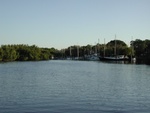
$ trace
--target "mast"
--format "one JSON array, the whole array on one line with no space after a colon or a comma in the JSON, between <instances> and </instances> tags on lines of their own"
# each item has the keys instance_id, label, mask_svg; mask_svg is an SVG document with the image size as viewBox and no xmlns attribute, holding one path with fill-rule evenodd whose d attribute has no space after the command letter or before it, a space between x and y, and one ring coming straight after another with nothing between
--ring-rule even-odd
<instances>
[{"instance_id":1,"label":"mast","mask_svg":"<svg viewBox=\"0 0 150 113\"><path fill-rule=\"evenodd\" d=\"M133 37L132 35L131 44L131 61L132 63L133 55Z\"/></svg>"},{"instance_id":2,"label":"mast","mask_svg":"<svg viewBox=\"0 0 150 113\"><path fill-rule=\"evenodd\" d=\"M98 52L97 52L100 57L100 49L99 38L98 41Z\"/></svg>"},{"instance_id":3,"label":"mast","mask_svg":"<svg viewBox=\"0 0 150 113\"><path fill-rule=\"evenodd\" d=\"M116 57L116 34L115 37L115 47L114 54Z\"/></svg>"},{"instance_id":4,"label":"mast","mask_svg":"<svg viewBox=\"0 0 150 113\"><path fill-rule=\"evenodd\" d=\"M70 57L72 57L71 46L70 47Z\"/></svg>"},{"instance_id":5,"label":"mast","mask_svg":"<svg viewBox=\"0 0 150 113\"><path fill-rule=\"evenodd\" d=\"M95 41L95 54L97 54L97 45Z\"/></svg>"},{"instance_id":6,"label":"mast","mask_svg":"<svg viewBox=\"0 0 150 113\"><path fill-rule=\"evenodd\" d=\"M104 39L104 58L105 56L105 37Z\"/></svg>"},{"instance_id":7,"label":"mast","mask_svg":"<svg viewBox=\"0 0 150 113\"><path fill-rule=\"evenodd\" d=\"M79 46L77 46L77 58L79 58Z\"/></svg>"}]
</instances>

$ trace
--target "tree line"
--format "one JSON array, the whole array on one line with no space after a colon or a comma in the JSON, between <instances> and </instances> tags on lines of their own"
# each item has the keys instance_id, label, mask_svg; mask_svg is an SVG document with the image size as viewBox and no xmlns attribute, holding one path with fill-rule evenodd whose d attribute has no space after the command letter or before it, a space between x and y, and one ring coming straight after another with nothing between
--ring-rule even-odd
<instances>
[{"instance_id":1,"label":"tree line","mask_svg":"<svg viewBox=\"0 0 150 113\"><path fill-rule=\"evenodd\" d=\"M138 63L143 63L150 64L150 40L143 40L137 39L135 40L130 42L130 46L129 46L124 42L120 40L112 40L106 44L101 44L97 43L96 45L92 45L80 46L75 45L64 49L58 50L54 48L42 48L35 46L37 45L32 45L32 46L20 44L21 45L2 45L0 48L0 61L32 61L49 60L53 58L53 57L56 59L60 59L69 57L73 58L77 57L81 57L84 58L86 54L87 55L90 55L96 53L100 56L103 56L105 53L105 56L111 56L115 55L115 53L118 55L125 55L129 57L131 57L131 55L136 58ZM115 47L117 48L115 52Z\"/></svg>"},{"instance_id":2,"label":"tree line","mask_svg":"<svg viewBox=\"0 0 150 113\"><path fill-rule=\"evenodd\" d=\"M53 48L40 48L35 45L30 46L28 45L2 45L0 48L0 61L6 61L4 62L9 61L32 61L47 60L52 59L53 55L56 54L54 55L59 55L59 54L58 50L57 50Z\"/></svg>"}]
</instances>

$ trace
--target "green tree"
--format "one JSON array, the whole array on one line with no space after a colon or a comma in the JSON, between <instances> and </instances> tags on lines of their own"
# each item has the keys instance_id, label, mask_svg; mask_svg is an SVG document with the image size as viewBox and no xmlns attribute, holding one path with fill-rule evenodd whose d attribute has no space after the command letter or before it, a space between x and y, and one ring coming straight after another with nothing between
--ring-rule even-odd
<instances>
[{"instance_id":1,"label":"green tree","mask_svg":"<svg viewBox=\"0 0 150 113\"><path fill-rule=\"evenodd\" d=\"M129 50L128 46L125 44L126 43L120 40L112 40L106 44L106 56L116 55L114 54L116 53L118 55L129 55Z\"/></svg>"},{"instance_id":2,"label":"green tree","mask_svg":"<svg viewBox=\"0 0 150 113\"><path fill-rule=\"evenodd\" d=\"M52 58L52 56L50 52L50 49L46 48L42 48L41 51L40 59L43 60L48 60Z\"/></svg>"},{"instance_id":3,"label":"green tree","mask_svg":"<svg viewBox=\"0 0 150 113\"><path fill-rule=\"evenodd\" d=\"M24 46L25 47L19 46L21 47L17 49L18 55L19 53L17 60L22 61L28 61L30 57L30 52L29 48L28 48Z\"/></svg>"},{"instance_id":4,"label":"green tree","mask_svg":"<svg viewBox=\"0 0 150 113\"><path fill-rule=\"evenodd\" d=\"M3 51L3 56L2 60L5 61L15 61L17 58L17 54L14 48L10 45L4 45L1 47Z\"/></svg>"},{"instance_id":5,"label":"green tree","mask_svg":"<svg viewBox=\"0 0 150 113\"><path fill-rule=\"evenodd\" d=\"M139 58L139 57L144 56L145 46L145 45L144 41L143 41L139 39L135 39L137 40L133 41L133 45L135 52L135 56Z\"/></svg>"},{"instance_id":6,"label":"green tree","mask_svg":"<svg viewBox=\"0 0 150 113\"><path fill-rule=\"evenodd\" d=\"M0 61L2 61L3 55L3 51L0 47Z\"/></svg>"},{"instance_id":7,"label":"green tree","mask_svg":"<svg viewBox=\"0 0 150 113\"><path fill-rule=\"evenodd\" d=\"M150 40L143 40L137 39L134 41L132 41L133 49L134 47L135 54L137 61L137 62L141 63L139 62L150 64Z\"/></svg>"},{"instance_id":8,"label":"green tree","mask_svg":"<svg viewBox=\"0 0 150 113\"><path fill-rule=\"evenodd\" d=\"M150 40L145 40L146 47L145 51L146 57L146 64L150 64Z\"/></svg>"},{"instance_id":9,"label":"green tree","mask_svg":"<svg viewBox=\"0 0 150 113\"><path fill-rule=\"evenodd\" d=\"M56 50L54 48L52 49L44 48L40 48L34 45L30 46L26 45L3 45L2 47L1 45L0 52L0 61L16 61L14 60L19 61L32 61L47 60L52 59L50 58L54 55L52 54L56 54Z\"/></svg>"}]
</instances>

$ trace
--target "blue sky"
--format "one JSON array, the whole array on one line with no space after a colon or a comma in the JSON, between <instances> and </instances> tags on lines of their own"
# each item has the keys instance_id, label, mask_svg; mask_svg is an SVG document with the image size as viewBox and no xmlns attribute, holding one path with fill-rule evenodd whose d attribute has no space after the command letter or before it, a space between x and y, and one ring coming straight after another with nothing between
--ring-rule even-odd
<instances>
[{"instance_id":1,"label":"blue sky","mask_svg":"<svg viewBox=\"0 0 150 113\"><path fill-rule=\"evenodd\" d=\"M5 44L27 44L32 45L34 44L40 47L53 47L58 49L65 48L71 45L84 45L91 44L93 45L98 42L98 38L100 41L100 43L104 43L104 37L107 42L114 39L116 33L117 39L121 40L127 43L128 45L131 40L132 35L134 39L140 39L144 40L146 39L150 39L150 0L0 0L0 45Z\"/></svg>"}]
</instances>

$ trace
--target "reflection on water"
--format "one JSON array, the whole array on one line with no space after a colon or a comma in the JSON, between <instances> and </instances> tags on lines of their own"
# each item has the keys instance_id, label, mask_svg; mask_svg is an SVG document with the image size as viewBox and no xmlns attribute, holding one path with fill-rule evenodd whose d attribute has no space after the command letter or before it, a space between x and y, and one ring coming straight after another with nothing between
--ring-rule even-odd
<instances>
[{"instance_id":1,"label":"reflection on water","mask_svg":"<svg viewBox=\"0 0 150 113\"><path fill-rule=\"evenodd\" d=\"M111 64L109 63L120 64L142 64L135 61L131 61L133 62L129 61L100 61L104 63L108 63Z\"/></svg>"},{"instance_id":2,"label":"reflection on water","mask_svg":"<svg viewBox=\"0 0 150 113\"><path fill-rule=\"evenodd\" d=\"M24 112L35 113L85 113L133 113L150 112L150 83L149 85L150 77L150 66L143 65L125 64L98 62L76 61L56 61L29 62L16 62L0 64L0 113L20 113Z\"/></svg>"}]
</instances>

